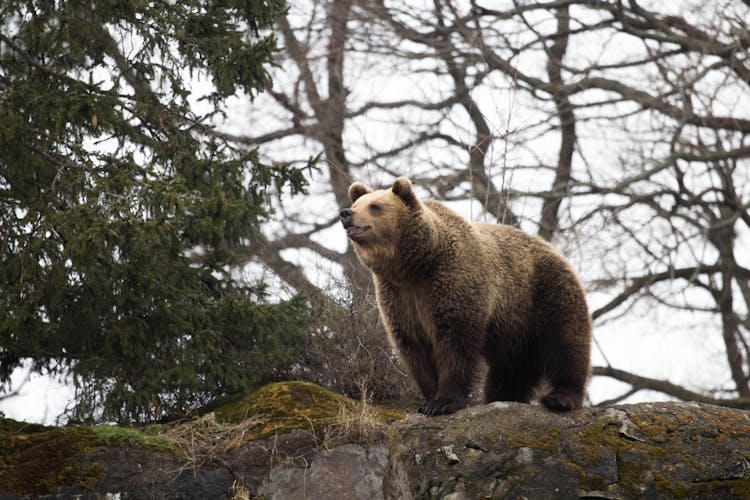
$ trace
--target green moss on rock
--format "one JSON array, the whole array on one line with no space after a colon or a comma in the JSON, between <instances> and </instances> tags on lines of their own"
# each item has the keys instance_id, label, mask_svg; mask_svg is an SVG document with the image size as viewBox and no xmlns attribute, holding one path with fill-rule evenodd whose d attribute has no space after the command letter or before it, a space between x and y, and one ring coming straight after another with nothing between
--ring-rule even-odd
<instances>
[{"instance_id":1,"label":"green moss on rock","mask_svg":"<svg viewBox=\"0 0 750 500\"><path fill-rule=\"evenodd\" d=\"M149 451L170 453L176 455L180 451L168 440L163 437L158 433L166 429L162 426L148 426L141 428L126 427L111 425L100 425L89 428L97 438L97 442L99 446L116 446L127 445L138 446Z\"/></svg>"},{"instance_id":2,"label":"green moss on rock","mask_svg":"<svg viewBox=\"0 0 750 500\"><path fill-rule=\"evenodd\" d=\"M250 437L254 439L289 432L295 429L302 429L318 431L330 426L340 424L342 415L348 412L350 414L362 411L362 403L330 391L312 383L300 381L271 383L251 393L222 400L205 408L205 412L211 411L215 413L217 421L225 423L238 423L251 418L258 418L260 423ZM404 417L403 412L369 406L368 411L374 423L386 424Z\"/></svg>"},{"instance_id":3,"label":"green moss on rock","mask_svg":"<svg viewBox=\"0 0 750 500\"><path fill-rule=\"evenodd\" d=\"M89 487L103 478L106 472L103 467L94 464L82 465L76 462L80 455L89 451L97 444L98 439L90 429L81 427L57 428L26 424L3 418L0 422L0 486L0 493L35 496L51 492L57 487L78 484Z\"/></svg>"},{"instance_id":4,"label":"green moss on rock","mask_svg":"<svg viewBox=\"0 0 750 500\"><path fill-rule=\"evenodd\" d=\"M61 427L51 427L0 418L0 493L35 496L50 493L61 487L76 485L89 489L106 476L106 467L97 463L84 463L81 458L91 453L98 447L128 445L140 446L149 450L176 453L176 449L169 442L158 436L150 436L136 429L112 426L83 427L79 426Z\"/></svg>"},{"instance_id":5,"label":"green moss on rock","mask_svg":"<svg viewBox=\"0 0 750 500\"><path fill-rule=\"evenodd\" d=\"M521 433L509 435L507 445L511 448L516 450L522 447L529 447L535 450L553 454L557 449L557 437L560 431L559 427L549 426L541 429L534 426L524 425Z\"/></svg>"}]
</instances>

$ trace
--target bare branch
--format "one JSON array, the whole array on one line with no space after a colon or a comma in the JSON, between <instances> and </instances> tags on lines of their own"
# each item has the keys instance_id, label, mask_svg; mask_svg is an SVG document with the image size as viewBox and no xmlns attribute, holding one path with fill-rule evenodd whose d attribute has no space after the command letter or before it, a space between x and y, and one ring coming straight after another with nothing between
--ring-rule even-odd
<instances>
[{"instance_id":1,"label":"bare branch","mask_svg":"<svg viewBox=\"0 0 750 500\"><path fill-rule=\"evenodd\" d=\"M552 92L560 124L560 135L561 139L557 165L551 191L561 193L557 196L545 199L542 208L538 235L547 241L551 240L559 225L558 214L563 197L571 179L572 159L576 142L576 123L572 105L567 95L559 91L564 84L561 71L562 62L566 52L568 43L568 32L570 28L570 14L567 6L557 9L557 37L552 47L548 49L547 71L549 79L549 87Z\"/></svg>"},{"instance_id":2,"label":"bare branch","mask_svg":"<svg viewBox=\"0 0 750 500\"><path fill-rule=\"evenodd\" d=\"M589 77L570 84L563 91L569 96L586 90L595 89L610 91L639 104L643 110L654 109L679 122L698 126L746 133L750 133L750 120L734 117L699 116L690 110L678 107L667 102L664 95L655 96L647 92L633 88L619 81L598 77Z\"/></svg>"},{"instance_id":3,"label":"bare branch","mask_svg":"<svg viewBox=\"0 0 750 500\"><path fill-rule=\"evenodd\" d=\"M750 409L750 398L745 397L733 399L725 399L709 397L697 392L692 391L682 386L670 382L637 375L626 371L609 367L594 367L592 371L594 376L606 376L632 385L635 390L650 390L660 392L667 395L672 396L683 401L693 401L701 403L744 409Z\"/></svg>"},{"instance_id":4,"label":"bare branch","mask_svg":"<svg viewBox=\"0 0 750 500\"><path fill-rule=\"evenodd\" d=\"M705 266L673 269L660 273L652 274L630 279L631 284L624 290L605 305L593 311L591 315L594 320L616 308L627 300L632 297L643 289L655 283L668 280L683 279L688 281L692 281L698 276L704 274L715 274L721 272L721 266L717 265L707 265ZM750 279L750 270L737 266L737 274L746 279Z\"/></svg>"}]
</instances>

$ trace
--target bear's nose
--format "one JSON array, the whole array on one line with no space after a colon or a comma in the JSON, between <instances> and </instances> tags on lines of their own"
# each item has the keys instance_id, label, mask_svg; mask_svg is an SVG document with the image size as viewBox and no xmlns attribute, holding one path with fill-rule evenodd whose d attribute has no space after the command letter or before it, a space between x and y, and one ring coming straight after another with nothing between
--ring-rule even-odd
<instances>
[{"instance_id":1,"label":"bear's nose","mask_svg":"<svg viewBox=\"0 0 750 500\"><path fill-rule=\"evenodd\" d=\"M353 213L351 209L342 209L339 215L341 222L345 225L350 224Z\"/></svg>"}]
</instances>

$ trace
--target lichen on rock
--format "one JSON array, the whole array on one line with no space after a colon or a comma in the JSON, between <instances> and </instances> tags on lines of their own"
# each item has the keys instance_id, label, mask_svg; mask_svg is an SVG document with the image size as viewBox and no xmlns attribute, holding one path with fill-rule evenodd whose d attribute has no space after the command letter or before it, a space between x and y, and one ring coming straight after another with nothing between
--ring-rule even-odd
<instances>
[{"instance_id":1,"label":"lichen on rock","mask_svg":"<svg viewBox=\"0 0 750 500\"><path fill-rule=\"evenodd\" d=\"M573 498L581 496L611 498L747 498L750 491L750 419L748 412L694 403L648 403L607 408L589 408L567 414L552 413L538 406L510 403L502 406L489 405L467 409L455 414L431 419L410 417L393 425L389 432L390 460L386 471L385 488L386 498ZM456 458L447 463L443 451L449 448Z\"/></svg>"}]
</instances>

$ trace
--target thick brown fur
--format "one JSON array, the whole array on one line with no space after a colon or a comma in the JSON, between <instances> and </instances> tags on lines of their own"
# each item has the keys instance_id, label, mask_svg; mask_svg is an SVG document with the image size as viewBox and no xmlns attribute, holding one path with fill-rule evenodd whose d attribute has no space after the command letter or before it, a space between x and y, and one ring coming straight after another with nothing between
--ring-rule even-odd
<instances>
[{"instance_id":1,"label":"thick brown fur","mask_svg":"<svg viewBox=\"0 0 750 500\"><path fill-rule=\"evenodd\" d=\"M582 285L566 259L546 242L509 226L471 223L439 202L418 200L408 179L399 177L390 189L374 191L360 182L352 184L348 192L353 205L340 213L359 260L373 273L377 300L383 322L402 359L426 400L419 412L431 415L452 412L467 405L472 383L483 358L489 367L483 389L485 401L529 401L540 387L550 388L540 401L551 410L568 411L582 407L590 368L591 322Z\"/></svg>"}]
</instances>

